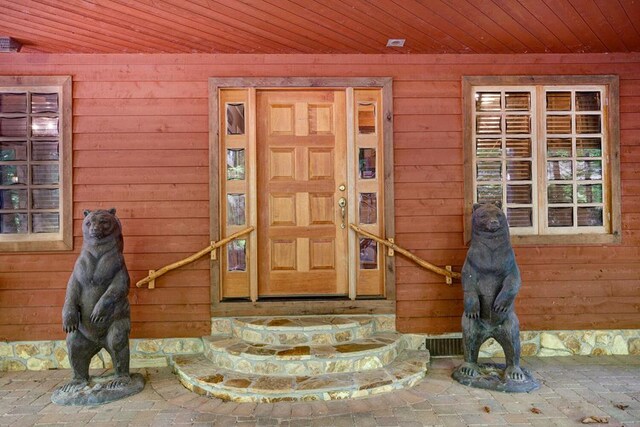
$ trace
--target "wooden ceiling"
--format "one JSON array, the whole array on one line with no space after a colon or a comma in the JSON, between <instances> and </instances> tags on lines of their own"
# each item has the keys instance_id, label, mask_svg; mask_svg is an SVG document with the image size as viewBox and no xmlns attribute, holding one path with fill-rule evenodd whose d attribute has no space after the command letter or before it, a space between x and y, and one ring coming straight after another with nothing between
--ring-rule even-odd
<instances>
[{"instance_id":1,"label":"wooden ceiling","mask_svg":"<svg viewBox=\"0 0 640 427\"><path fill-rule=\"evenodd\" d=\"M0 36L11 36L23 44L22 52L71 53L329 53L420 53L424 54L463 53L474 54L628 52L640 52L640 0L189 0L0 0ZM386 43L388 38L405 38L405 48L387 48Z\"/></svg>"}]
</instances>

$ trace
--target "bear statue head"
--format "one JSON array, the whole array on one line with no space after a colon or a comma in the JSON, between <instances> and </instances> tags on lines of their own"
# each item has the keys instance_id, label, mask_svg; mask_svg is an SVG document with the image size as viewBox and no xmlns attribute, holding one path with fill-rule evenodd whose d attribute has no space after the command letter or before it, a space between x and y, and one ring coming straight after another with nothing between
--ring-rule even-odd
<instances>
[{"instance_id":1,"label":"bear statue head","mask_svg":"<svg viewBox=\"0 0 640 427\"><path fill-rule=\"evenodd\" d=\"M111 209L107 210L94 210L96 211L85 210L82 229L85 242L93 242L98 243L113 237L117 238L121 236L121 227L120 222L115 215L116 211L115 209Z\"/></svg>"},{"instance_id":2,"label":"bear statue head","mask_svg":"<svg viewBox=\"0 0 640 427\"><path fill-rule=\"evenodd\" d=\"M477 203L473 205L472 226L473 231L496 233L497 232L504 232L508 233L508 224L506 216L502 209L502 205L499 201L492 203L485 203L481 204Z\"/></svg>"}]
</instances>

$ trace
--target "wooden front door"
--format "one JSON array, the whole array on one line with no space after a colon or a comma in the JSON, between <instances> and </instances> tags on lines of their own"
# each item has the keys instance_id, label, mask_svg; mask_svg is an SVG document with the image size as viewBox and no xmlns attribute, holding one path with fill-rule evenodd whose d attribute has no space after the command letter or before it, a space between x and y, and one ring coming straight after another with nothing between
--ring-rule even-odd
<instances>
[{"instance_id":1,"label":"wooden front door","mask_svg":"<svg viewBox=\"0 0 640 427\"><path fill-rule=\"evenodd\" d=\"M348 228L345 95L344 91L328 90L259 90L256 95L257 185L258 219L258 294L260 298L282 296L348 295Z\"/></svg>"}]
</instances>

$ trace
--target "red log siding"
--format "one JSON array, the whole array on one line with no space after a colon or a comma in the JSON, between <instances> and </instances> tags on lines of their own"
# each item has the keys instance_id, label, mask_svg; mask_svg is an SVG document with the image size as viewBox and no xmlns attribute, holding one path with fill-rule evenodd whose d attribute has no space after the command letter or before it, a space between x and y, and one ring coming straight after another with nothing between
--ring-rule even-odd
<instances>
[{"instance_id":1,"label":"red log siding","mask_svg":"<svg viewBox=\"0 0 640 427\"><path fill-rule=\"evenodd\" d=\"M394 113L396 242L437 265L451 264L459 271L466 252L463 242L463 184L461 82L462 75L615 74L620 76L622 209L623 243L615 246L560 246L520 247L515 250L524 278L517 309L524 330L640 328L640 98L640 54L532 55L67 55L17 54L0 57L0 75L71 75L73 79L74 219L75 251L71 253L0 254L0 340L61 339L60 313L67 280L81 244L80 222L84 208L116 207L124 227L126 260L134 283L146 275L148 269L159 267L205 247L209 242L208 135L207 79L211 77L262 76L391 76L394 80ZM131 288L133 337L199 336L208 333L210 299L208 261L204 259L159 279L155 290ZM442 278L397 257L397 324L400 331L438 333L458 330L463 298L459 284L448 287Z\"/></svg>"}]
</instances>

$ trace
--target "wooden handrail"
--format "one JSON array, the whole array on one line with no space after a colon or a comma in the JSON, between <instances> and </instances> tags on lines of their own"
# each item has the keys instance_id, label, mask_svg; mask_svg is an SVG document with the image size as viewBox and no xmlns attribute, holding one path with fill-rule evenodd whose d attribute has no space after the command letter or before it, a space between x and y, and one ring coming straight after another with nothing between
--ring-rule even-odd
<instances>
[{"instance_id":1,"label":"wooden handrail","mask_svg":"<svg viewBox=\"0 0 640 427\"><path fill-rule=\"evenodd\" d=\"M210 243L211 245L203 249L195 254L157 270L150 270L148 276L136 283L136 287L140 287L147 283L150 283L149 289L153 289L155 286L155 279L172 270L176 269L194 261L235 239L241 236L249 233L255 229L251 226L246 229L235 233L219 241Z\"/></svg>"},{"instance_id":2,"label":"wooden handrail","mask_svg":"<svg viewBox=\"0 0 640 427\"><path fill-rule=\"evenodd\" d=\"M396 251L423 267L431 271L444 276L450 279L454 278L458 279L462 278L460 273L441 268L422 259L416 256L410 252L396 245L394 242L380 238L366 231L365 231L353 224L350 224L350 227L359 234L374 240L388 247L394 251ZM448 279L447 283L449 283Z\"/></svg>"}]
</instances>

